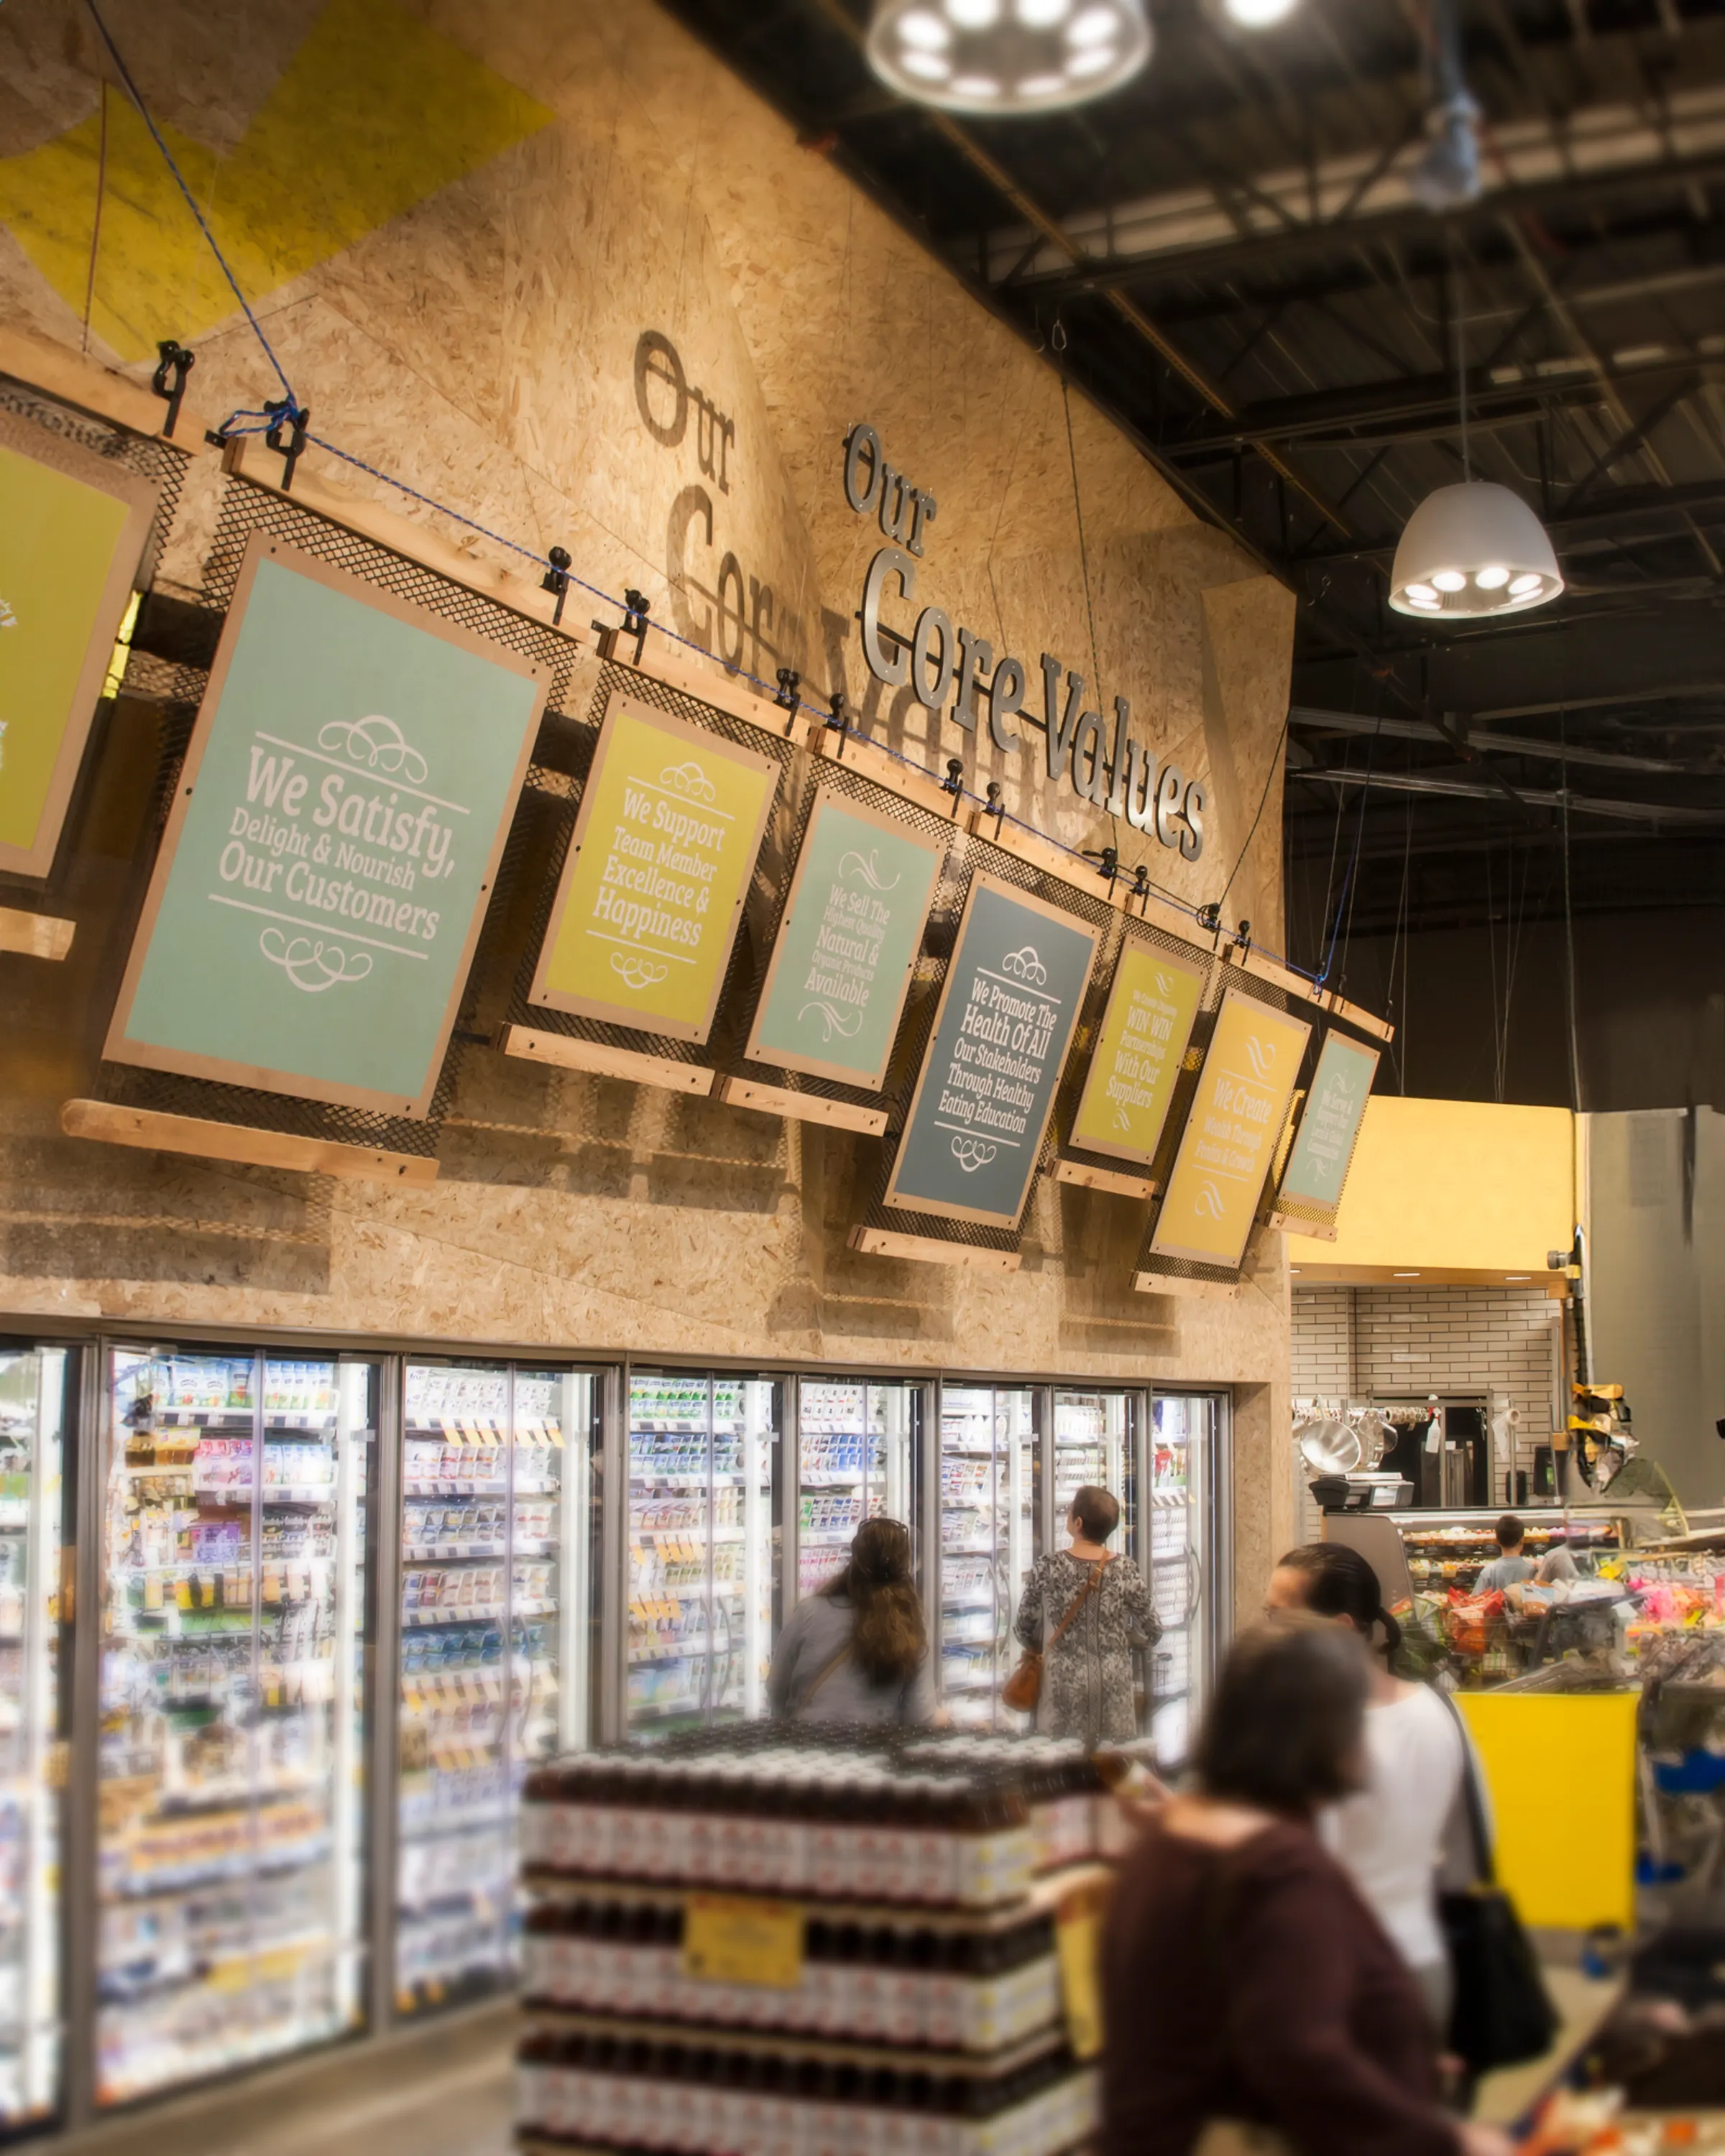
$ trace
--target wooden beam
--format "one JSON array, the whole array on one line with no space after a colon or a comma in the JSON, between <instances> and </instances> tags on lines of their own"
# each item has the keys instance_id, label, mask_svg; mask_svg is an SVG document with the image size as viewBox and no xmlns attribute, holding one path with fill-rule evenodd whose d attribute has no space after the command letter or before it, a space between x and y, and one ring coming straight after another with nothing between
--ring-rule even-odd
<instances>
[{"instance_id":1,"label":"wooden beam","mask_svg":"<svg viewBox=\"0 0 1725 2156\"><path fill-rule=\"evenodd\" d=\"M542 1031L512 1024L505 1028L499 1044L506 1055L599 1076L614 1078L695 1096L711 1094L718 1075L710 1067L680 1062L551 1030Z\"/></svg>"},{"instance_id":2,"label":"wooden beam","mask_svg":"<svg viewBox=\"0 0 1725 2156\"><path fill-rule=\"evenodd\" d=\"M848 766L881 788L909 801L956 829L968 829L962 798L947 791L934 775L900 758L878 743L861 735L818 725L812 743L814 754L829 762Z\"/></svg>"},{"instance_id":3,"label":"wooden beam","mask_svg":"<svg viewBox=\"0 0 1725 2156\"><path fill-rule=\"evenodd\" d=\"M0 950L54 962L63 961L70 951L75 933L74 921L0 906Z\"/></svg>"},{"instance_id":4,"label":"wooden beam","mask_svg":"<svg viewBox=\"0 0 1725 2156\"><path fill-rule=\"evenodd\" d=\"M396 554L485 597L580 646L591 646L592 638L571 613L573 594L566 598L563 621L554 625L555 597L530 579L465 552L434 531L330 480L300 462L290 492L280 482L281 460L256 437L233 439L227 445L223 467L232 475L353 531Z\"/></svg>"},{"instance_id":5,"label":"wooden beam","mask_svg":"<svg viewBox=\"0 0 1725 2156\"><path fill-rule=\"evenodd\" d=\"M69 1137L147 1150L165 1151L214 1160L424 1188L437 1181L439 1163L433 1157L405 1154L85 1099L73 1099L63 1104L59 1124Z\"/></svg>"},{"instance_id":6,"label":"wooden beam","mask_svg":"<svg viewBox=\"0 0 1725 2156\"><path fill-rule=\"evenodd\" d=\"M1055 1169L1055 1181L1132 1199L1147 1200L1154 1195L1161 1186L1152 1178L1095 1166L1064 1157L1057 1160Z\"/></svg>"},{"instance_id":7,"label":"wooden beam","mask_svg":"<svg viewBox=\"0 0 1725 2156\"><path fill-rule=\"evenodd\" d=\"M1124 911L1130 873L1122 870L1110 884L1086 860L1040 834L1007 818L997 819L979 808L969 818L970 832L1009 855L1117 911Z\"/></svg>"},{"instance_id":8,"label":"wooden beam","mask_svg":"<svg viewBox=\"0 0 1725 2156\"><path fill-rule=\"evenodd\" d=\"M736 1077L724 1077L715 1089L716 1097L728 1104L782 1117L819 1123L877 1136L886 1130L888 1116L886 1109L870 1107Z\"/></svg>"},{"instance_id":9,"label":"wooden beam","mask_svg":"<svg viewBox=\"0 0 1725 2156\"><path fill-rule=\"evenodd\" d=\"M1021 1266L1020 1254L936 1240L859 1224L850 1231L849 1247L866 1254L973 1269L996 1273L1016 1273Z\"/></svg>"},{"instance_id":10,"label":"wooden beam","mask_svg":"<svg viewBox=\"0 0 1725 2156\"><path fill-rule=\"evenodd\" d=\"M173 436L162 434L168 404L146 388L70 350L19 327L0 324L0 372L54 398L146 437L166 439L192 457L213 454L204 437L213 422L187 403L182 404Z\"/></svg>"},{"instance_id":11,"label":"wooden beam","mask_svg":"<svg viewBox=\"0 0 1725 2156\"><path fill-rule=\"evenodd\" d=\"M1370 1034L1388 1044L1394 1039L1395 1028L1393 1024L1349 1003L1335 992L1328 992L1317 998L1322 1009L1359 1030Z\"/></svg>"},{"instance_id":12,"label":"wooden beam","mask_svg":"<svg viewBox=\"0 0 1725 2156\"><path fill-rule=\"evenodd\" d=\"M1136 1291L1145 1294L1168 1294L1187 1298L1230 1301L1238 1299L1244 1291L1244 1282L1222 1283L1141 1270L1135 1273L1132 1285Z\"/></svg>"}]
</instances>

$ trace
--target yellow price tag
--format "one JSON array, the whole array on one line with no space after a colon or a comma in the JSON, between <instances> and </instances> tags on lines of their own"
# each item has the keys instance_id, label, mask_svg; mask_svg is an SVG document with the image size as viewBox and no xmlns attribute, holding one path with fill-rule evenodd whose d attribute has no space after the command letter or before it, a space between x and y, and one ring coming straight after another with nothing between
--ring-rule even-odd
<instances>
[{"instance_id":1,"label":"yellow price tag","mask_svg":"<svg viewBox=\"0 0 1725 2156\"><path fill-rule=\"evenodd\" d=\"M687 1897L681 1962L683 1973L692 1978L787 1989L796 1988L802 1979L804 1921L799 1906L735 1897L692 1894Z\"/></svg>"},{"instance_id":2,"label":"yellow price tag","mask_svg":"<svg viewBox=\"0 0 1725 2156\"><path fill-rule=\"evenodd\" d=\"M1106 1891L1100 1884L1076 1887L1062 1899L1056 1911L1056 1941L1069 2040L1075 2056L1081 2060L1096 2059L1103 2051L1104 2034L1100 1977L1100 1953Z\"/></svg>"}]
</instances>

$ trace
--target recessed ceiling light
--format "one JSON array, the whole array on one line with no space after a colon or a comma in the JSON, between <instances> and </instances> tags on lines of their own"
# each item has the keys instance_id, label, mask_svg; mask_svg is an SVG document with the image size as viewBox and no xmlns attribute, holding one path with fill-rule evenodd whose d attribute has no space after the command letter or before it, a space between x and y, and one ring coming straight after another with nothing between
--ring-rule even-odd
<instances>
[{"instance_id":1,"label":"recessed ceiling light","mask_svg":"<svg viewBox=\"0 0 1725 2156\"><path fill-rule=\"evenodd\" d=\"M1528 1275L1505 1276L1506 1281L1509 1283L1522 1283L1529 1281L1532 1276Z\"/></svg>"},{"instance_id":2,"label":"recessed ceiling light","mask_svg":"<svg viewBox=\"0 0 1725 2156\"><path fill-rule=\"evenodd\" d=\"M1467 578L1465 572L1453 568L1446 568L1435 572L1429 581L1440 593L1458 593L1466 588Z\"/></svg>"},{"instance_id":3,"label":"recessed ceiling light","mask_svg":"<svg viewBox=\"0 0 1725 2156\"><path fill-rule=\"evenodd\" d=\"M907 73L929 82L945 83L951 74L951 63L941 54L912 49L901 54L899 64Z\"/></svg>"},{"instance_id":4,"label":"recessed ceiling light","mask_svg":"<svg viewBox=\"0 0 1725 2156\"><path fill-rule=\"evenodd\" d=\"M1057 25L1065 20L1070 11L1074 0L1014 0L1014 14L1020 23L1031 28L1046 28Z\"/></svg>"},{"instance_id":5,"label":"recessed ceiling light","mask_svg":"<svg viewBox=\"0 0 1725 2156\"><path fill-rule=\"evenodd\" d=\"M952 32L948 23L929 9L912 9L897 19L896 30L899 38L904 45L926 49L942 50L951 44Z\"/></svg>"},{"instance_id":6,"label":"recessed ceiling light","mask_svg":"<svg viewBox=\"0 0 1725 2156\"><path fill-rule=\"evenodd\" d=\"M1102 44L1083 48L1074 53L1068 62L1067 74L1076 80L1099 73L1115 64L1116 52L1112 44Z\"/></svg>"},{"instance_id":7,"label":"recessed ceiling light","mask_svg":"<svg viewBox=\"0 0 1725 2156\"><path fill-rule=\"evenodd\" d=\"M991 28L998 22L1000 13L1000 0L943 0L947 13L956 25L964 29L980 29Z\"/></svg>"},{"instance_id":8,"label":"recessed ceiling light","mask_svg":"<svg viewBox=\"0 0 1725 2156\"><path fill-rule=\"evenodd\" d=\"M1438 604L1438 594L1431 586L1420 583L1409 584L1406 588L1406 596L1419 604Z\"/></svg>"},{"instance_id":9,"label":"recessed ceiling light","mask_svg":"<svg viewBox=\"0 0 1725 2156\"><path fill-rule=\"evenodd\" d=\"M1015 96L1025 100L1036 101L1057 95L1065 85L1067 78L1064 71L1021 78L1015 85Z\"/></svg>"},{"instance_id":10,"label":"recessed ceiling light","mask_svg":"<svg viewBox=\"0 0 1725 2156\"><path fill-rule=\"evenodd\" d=\"M953 77L951 87L955 96L968 100L991 100L999 97L1001 87L999 81L993 77L973 74Z\"/></svg>"},{"instance_id":11,"label":"recessed ceiling light","mask_svg":"<svg viewBox=\"0 0 1725 2156\"><path fill-rule=\"evenodd\" d=\"M1412 1279L1420 1277L1421 1274L1417 1270L1410 1271L1396 1271L1393 1276L1399 1279Z\"/></svg>"},{"instance_id":12,"label":"recessed ceiling light","mask_svg":"<svg viewBox=\"0 0 1725 2156\"><path fill-rule=\"evenodd\" d=\"M1151 54L1153 35L1146 0L873 0L866 50L875 73L901 96L926 105L990 115L1050 112L1081 105L1119 89L1140 71Z\"/></svg>"},{"instance_id":13,"label":"recessed ceiling light","mask_svg":"<svg viewBox=\"0 0 1725 2156\"><path fill-rule=\"evenodd\" d=\"M1481 568L1476 572L1475 582L1481 589L1495 590L1507 585L1510 580L1510 570L1501 564L1493 564Z\"/></svg>"},{"instance_id":14,"label":"recessed ceiling light","mask_svg":"<svg viewBox=\"0 0 1725 2156\"><path fill-rule=\"evenodd\" d=\"M1270 27L1283 19L1292 12L1296 0L1223 0L1224 13L1230 20L1242 28L1256 29Z\"/></svg>"},{"instance_id":15,"label":"recessed ceiling light","mask_svg":"<svg viewBox=\"0 0 1725 2156\"><path fill-rule=\"evenodd\" d=\"M1112 38L1119 27L1119 16L1113 6L1096 5L1086 8L1068 26L1066 35L1074 45L1086 45Z\"/></svg>"},{"instance_id":16,"label":"recessed ceiling light","mask_svg":"<svg viewBox=\"0 0 1725 2156\"><path fill-rule=\"evenodd\" d=\"M1522 597L1540 589L1543 580L1538 573L1525 573L1512 579L1507 588L1511 598Z\"/></svg>"}]
</instances>

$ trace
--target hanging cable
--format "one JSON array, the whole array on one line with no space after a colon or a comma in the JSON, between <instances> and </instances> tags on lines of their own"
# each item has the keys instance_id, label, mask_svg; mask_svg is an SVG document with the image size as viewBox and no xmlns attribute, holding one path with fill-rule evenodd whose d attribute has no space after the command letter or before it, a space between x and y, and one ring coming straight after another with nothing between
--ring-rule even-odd
<instances>
[{"instance_id":1,"label":"hanging cable","mask_svg":"<svg viewBox=\"0 0 1725 2156\"><path fill-rule=\"evenodd\" d=\"M1569 790L1567 755L1567 707L1559 705L1560 748L1564 752L1562 804L1562 842L1565 943L1565 983L1572 1101L1572 1106L1578 1114L1583 1110L1576 999L1576 984L1573 923L1573 899L1571 879Z\"/></svg>"}]
</instances>

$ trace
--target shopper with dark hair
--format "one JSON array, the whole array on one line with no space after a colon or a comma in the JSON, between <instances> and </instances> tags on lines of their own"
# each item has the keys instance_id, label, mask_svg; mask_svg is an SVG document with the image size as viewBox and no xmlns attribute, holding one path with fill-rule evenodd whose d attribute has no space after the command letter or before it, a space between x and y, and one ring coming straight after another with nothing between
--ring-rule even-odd
<instances>
[{"instance_id":1,"label":"shopper with dark hair","mask_svg":"<svg viewBox=\"0 0 1725 2156\"><path fill-rule=\"evenodd\" d=\"M1130 1558L1117 1557L1104 1546L1119 1525L1120 1504L1108 1491L1085 1485L1073 1496L1067 1518L1069 1548L1041 1558L1027 1574L1015 1620L1014 1635L1028 1653L1045 1657L1037 1726L1043 1733L1081 1738L1089 1745L1128 1740L1138 1732L1132 1653L1161 1636L1143 1576Z\"/></svg>"},{"instance_id":2,"label":"shopper with dark hair","mask_svg":"<svg viewBox=\"0 0 1725 2156\"><path fill-rule=\"evenodd\" d=\"M1244 1634L1223 1667L1197 1751L1198 1790L1173 1799L1151 1820L1119 1876L1102 1955L1105 2027L1103 2156L1187 2156L1203 2139L1204 2156L1247 2145L1265 2129L1322 2156L1508 2156L1510 2143L1496 2130L1457 2123L1440 2105L1435 2039L1417 1987L1349 1881L1312 1831L1318 1809L1351 1792L1361 1771L1368 1671L1357 1645L1328 1626L1296 1618Z\"/></svg>"},{"instance_id":3,"label":"shopper with dark hair","mask_svg":"<svg viewBox=\"0 0 1725 2156\"><path fill-rule=\"evenodd\" d=\"M1496 1522L1495 1537L1502 1555L1482 1567L1474 1587L1476 1594L1500 1592L1533 1578L1537 1568L1533 1561L1524 1554L1525 1529L1515 1515L1507 1513Z\"/></svg>"},{"instance_id":4,"label":"shopper with dark hair","mask_svg":"<svg viewBox=\"0 0 1725 2156\"><path fill-rule=\"evenodd\" d=\"M1397 1622L1384 1607L1378 1574L1365 1557L1345 1544L1323 1542L1291 1551L1280 1560L1267 1597L1271 1612L1302 1609L1351 1631L1369 1644L1381 1632L1384 1661L1372 1663L1370 1702L1365 1722L1366 1771L1363 1787L1327 1813L1320 1826L1324 1840L1350 1875L1420 1984L1437 2030L1448 2030L1451 1999L1450 1969L1437 1907L1438 1875L1450 1864L1456 1867L1452 1883L1465 1885L1471 1876L1463 1782L1467 1766L1466 1742L1456 1715L1433 1690L1397 1679L1388 1666L1402 1637Z\"/></svg>"},{"instance_id":5,"label":"shopper with dark hair","mask_svg":"<svg viewBox=\"0 0 1725 2156\"><path fill-rule=\"evenodd\" d=\"M780 1635L768 1679L768 1697L773 1714L784 1718L839 1722L927 1723L937 1718L937 1705L924 1615L912 1576L911 1537L902 1523L879 1517L865 1522L853 1539L849 1563L829 1583L798 1604Z\"/></svg>"}]
</instances>

